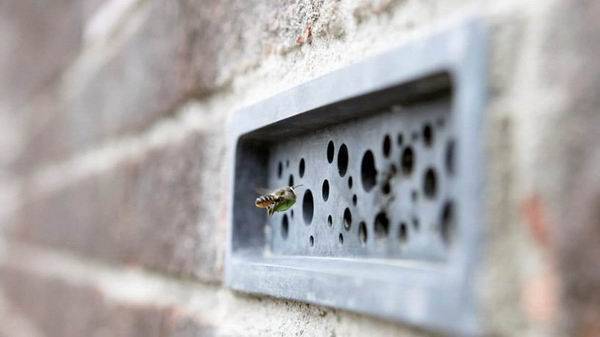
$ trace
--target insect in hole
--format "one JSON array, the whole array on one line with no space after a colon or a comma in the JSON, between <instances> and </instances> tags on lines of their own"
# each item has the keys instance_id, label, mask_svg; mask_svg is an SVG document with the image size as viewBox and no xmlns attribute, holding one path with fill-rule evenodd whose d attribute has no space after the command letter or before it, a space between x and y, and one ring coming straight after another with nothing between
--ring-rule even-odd
<instances>
[{"instance_id":1,"label":"insect in hole","mask_svg":"<svg viewBox=\"0 0 600 337\"><path fill-rule=\"evenodd\" d=\"M282 212L287 210L295 204L296 200L296 188L297 188L303 185L298 185L294 186L286 186L267 193L262 195L257 198L255 202L255 206L259 208L265 208L269 216L273 215L276 212Z\"/></svg>"}]
</instances>

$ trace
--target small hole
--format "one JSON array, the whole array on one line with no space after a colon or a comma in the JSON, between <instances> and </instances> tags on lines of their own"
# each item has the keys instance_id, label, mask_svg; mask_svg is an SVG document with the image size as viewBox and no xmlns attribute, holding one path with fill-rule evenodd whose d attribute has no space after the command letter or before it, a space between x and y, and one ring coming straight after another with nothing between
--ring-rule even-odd
<instances>
[{"instance_id":1,"label":"small hole","mask_svg":"<svg viewBox=\"0 0 600 337\"><path fill-rule=\"evenodd\" d=\"M299 176L302 177L304 176L305 170L305 160L303 158L300 160L299 167Z\"/></svg>"},{"instance_id":2,"label":"small hole","mask_svg":"<svg viewBox=\"0 0 600 337\"><path fill-rule=\"evenodd\" d=\"M405 148L402 154L401 159L401 164L402 172L407 175L411 174L414 168L415 157L414 152L410 146L406 148Z\"/></svg>"},{"instance_id":3,"label":"small hole","mask_svg":"<svg viewBox=\"0 0 600 337\"><path fill-rule=\"evenodd\" d=\"M311 235L309 238L309 242L311 247L315 246L314 245L314 237Z\"/></svg>"},{"instance_id":4,"label":"small hole","mask_svg":"<svg viewBox=\"0 0 600 337\"><path fill-rule=\"evenodd\" d=\"M440 223L440 230L442 238L446 244L450 244L454 233L455 222L454 221L454 206L452 202L448 201L444 205L441 216Z\"/></svg>"},{"instance_id":5,"label":"small hole","mask_svg":"<svg viewBox=\"0 0 600 337\"><path fill-rule=\"evenodd\" d=\"M391 190L391 187L389 182L387 182L383 185L382 190L384 194L389 194Z\"/></svg>"},{"instance_id":6,"label":"small hole","mask_svg":"<svg viewBox=\"0 0 600 337\"><path fill-rule=\"evenodd\" d=\"M294 216L294 210L292 210L294 209L290 210L290 216L293 220Z\"/></svg>"},{"instance_id":7,"label":"small hole","mask_svg":"<svg viewBox=\"0 0 600 337\"><path fill-rule=\"evenodd\" d=\"M290 163L289 160L286 160L286 168L289 168Z\"/></svg>"},{"instance_id":8,"label":"small hole","mask_svg":"<svg viewBox=\"0 0 600 337\"><path fill-rule=\"evenodd\" d=\"M343 215L344 224L344 228L347 230L350 230L352 221L352 218L351 213L349 208L346 208Z\"/></svg>"},{"instance_id":9,"label":"small hole","mask_svg":"<svg viewBox=\"0 0 600 337\"><path fill-rule=\"evenodd\" d=\"M290 175L288 181L288 186L294 186L294 179L293 175Z\"/></svg>"},{"instance_id":10,"label":"small hole","mask_svg":"<svg viewBox=\"0 0 600 337\"><path fill-rule=\"evenodd\" d=\"M454 174L455 170L454 164L455 148L455 142L453 141L449 141L446 146L445 159L445 163L446 169L449 174Z\"/></svg>"},{"instance_id":11,"label":"small hole","mask_svg":"<svg viewBox=\"0 0 600 337\"><path fill-rule=\"evenodd\" d=\"M352 198L352 202L355 207L357 204L357 196L355 193Z\"/></svg>"},{"instance_id":12,"label":"small hole","mask_svg":"<svg viewBox=\"0 0 600 337\"><path fill-rule=\"evenodd\" d=\"M412 141L417 141L419 137L419 133L417 131L413 131L411 138L412 138Z\"/></svg>"},{"instance_id":13,"label":"small hole","mask_svg":"<svg viewBox=\"0 0 600 337\"><path fill-rule=\"evenodd\" d=\"M334 154L335 148L333 141L329 141L327 148L327 159L329 163L332 163L334 158Z\"/></svg>"},{"instance_id":14,"label":"small hole","mask_svg":"<svg viewBox=\"0 0 600 337\"><path fill-rule=\"evenodd\" d=\"M361 180L364 190L368 192L375 186L376 182L377 171L375 165L375 160L372 151L368 150L364 153L361 164Z\"/></svg>"},{"instance_id":15,"label":"small hole","mask_svg":"<svg viewBox=\"0 0 600 337\"><path fill-rule=\"evenodd\" d=\"M426 146L431 146L433 142L433 136L434 138L433 131L431 124L427 123L428 124L425 124L422 131L423 137L424 142Z\"/></svg>"},{"instance_id":16,"label":"small hole","mask_svg":"<svg viewBox=\"0 0 600 337\"><path fill-rule=\"evenodd\" d=\"M381 212L376 215L374 223L374 227L375 237L379 239L383 239L383 238L387 237L389 229L389 220L385 212Z\"/></svg>"},{"instance_id":17,"label":"small hole","mask_svg":"<svg viewBox=\"0 0 600 337\"><path fill-rule=\"evenodd\" d=\"M407 223L402 222L401 224L400 222L398 237L400 242L403 243L407 241L408 237L408 228L406 224Z\"/></svg>"},{"instance_id":18,"label":"small hole","mask_svg":"<svg viewBox=\"0 0 600 337\"><path fill-rule=\"evenodd\" d=\"M423 190L424 194L427 198L432 199L436 196L437 190L437 177L436 173L434 169L430 167L426 170L423 183Z\"/></svg>"},{"instance_id":19,"label":"small hole","mask_svg":"<svg viewBox=\"0 0 600 337\"><path fill-rule=\"evenodd\" d=\"M411 194L411 198L413 202L416 202L418 198L418 192L416 190L412 190Z\"/></svg>"},{"instance_id":20,"label":"small hole","mask_svg":"<svg viewBox=\"0 0 600 337\"><path fill-rule=\"evenodd\" d=\"M351 190L353 186L353 180L351 176L348 178L348 186Z\"/></svg>"},{"instance_id":21,"label":"small hole","mask_svg":"<svg viewBox=\"0 0 600 337\"><path fill-rule=\"evenodd\" d=\"M367 240L367 230L366 223L364 222L360 222L359 227L359 239L362 244L365 245Z\"/></svg>"},{"instance_id":22,"label":"small hole","mask_svg":"<svg viewBox=\"0 0 600 337\"><path fill-rule=\"evenodd\" d=\"M278 178L281 178L282 176L283 169L283 165L281 161L280 163L279 161L277 169L277 174Z\"/></svg>"},{"instance_id":23,"label":"small hole","mask_svg":"<svg viewBox=\"0 0 600 337\"><path fill-rule=\"evenodd\" d=\"M303 207L303 216L304 222L308 225L310 225L312 221L314 210L314 202L312 193L308 188L304 193L302 209Z\"/></svg>"},{"instance_id":24,"label":"small hole","mask_svg":"<svg viewBox=\"0 0 600 337\"><path fill-rule=\"evenodd\" d=\"M338 237L339 243L342 244L343 244L344 238L343 240L343 235L341 232Z\"/></svg>"},{"instance_id":25,"label":"small hole","mask_svg":"<svg viewBox=\"0 0 600 337\"><path fill-rule=\"evenodd\" d=\"M400 146L402 146L404 141L404 138L402 134L398 134L397 137L397 144Z\"/></svg>"},{"instance_id":26,"label":"small hole","mask_svg":"<svg viewBox=\"0 0 600 337\"><path fill-rule=\"evenodd\" d=\"M391 138L389 135L385 135L383 143L383 154L386 158L390 156L389 155L391 151Z\"/></svg>"},{"instance_id":27,"label":"small hole","mask_svg":"<svg viewBox=\"0 0 600 337\"><path fill-rule=\"evenodd\" d=\"M346 173L348 166L348 150L346 145L342 144L338 152L338 158L337 162L338 166L338 170L339 174L343 177Z\"/></svg>"},{"instance_id":28,"label":"small hole","mask_svg":"<svg viewBox=\"0 0 600 337\"><path fill-rule=\"evenodd\" d=\"M327 201L329 196L329 184L327 179L326 178L323 182L322 187L322 196L324 201Z\"/></svg>"},{"instance_id":29,"label":"small hole","mask_svg":"<svg viewBox=\"0 0 600 337\"><path fill-rule=\"evenodd\" d=\"M281 234L283 239L287 239L288 235L289 225L289 221L287 215L288 214L284 214L282 219L281 230Z\"/></svg>"},{"instance_id":30,"label":"small hole","mask_svg":"<svg viewBox=\"0 0 600 337\"><path fill-rule=\"evenodd\" d=\"M413 217L412 219L412 223L413 227L415 230L419 230L420 224L420 222L418 218L417 217Z\"/></svg>"},{"instance_id":31,"label":"small hole","mask_svg":"<svg viewBox=\"0 0 600 337\"><path fill-rule=\"evenodd\" d=\"M327 220L329 226L331 227L333 223L332 218L331 214L330 216L329 214Z\"/></svg>"}]
</instances>

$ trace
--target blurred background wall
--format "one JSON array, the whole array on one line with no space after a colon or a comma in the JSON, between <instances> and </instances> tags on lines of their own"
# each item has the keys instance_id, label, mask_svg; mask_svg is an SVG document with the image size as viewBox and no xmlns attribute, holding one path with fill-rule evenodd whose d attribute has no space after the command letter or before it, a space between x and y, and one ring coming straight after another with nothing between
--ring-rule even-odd
<instances>
[{"instance_id":1,"label":"blurred background wall","mask_svg":"<svg viewBox=\"0 0 600 337\"><path fill-rule=\"evenodd\" d=\"M228 117L239 108L349 64L423 36L465 16L479 15L489 27L489 100L485 111L487 167L485 261L479 277L472 282L479 294L482 325L489 336L600 336L600 147L600 122L597 111L600 88L600 5L591 1L369 0L201 1L187 0L1 0L0 13L0 337L141 336L433 336L432 332L334 309L232 292L222 286L227 200L225 128Z\"/></svg>"}]
</instances>

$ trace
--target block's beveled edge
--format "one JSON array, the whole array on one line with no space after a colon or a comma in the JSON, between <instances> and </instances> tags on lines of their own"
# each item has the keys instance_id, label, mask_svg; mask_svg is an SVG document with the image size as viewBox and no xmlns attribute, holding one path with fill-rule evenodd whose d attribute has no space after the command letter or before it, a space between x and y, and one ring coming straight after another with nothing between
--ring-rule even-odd
<instances>
[{"instance_id":1,"label":"block's beveled edge","mask_svg":"<svg viewBox=\"0 0 600 337\"><path fill-rule=\"evenodd\" d=\"M480 330L474 279L482 250L484 225L483 202L484 173L483 160L483 112L487 97L487 34L485 26L479 19L471 18L462 23L367 60L330 73L238 111L229 122L228 135L229 188L228 223L227 247L225 259L225 284L234 290L296 300L369 314L426 328L465 335L477 335ZM326 105L412 81L439 72L448 72L452 78L454 91L452 108L457 120L460 143L473 145L462 150L458 159L462 174L470 177L460 193L461 201L468 205L461 213L460 224L470 230L461 232L468 246L455 253L455 264L441 272L411 268L395 267L397 275L388 281L378 276L389 274L390 265L377 263L369 266L359 262L333 258L267 258L251 253L233 253L231 248L235 171L235 150L240 137L257 129ZM368 271L347 275L339 265L344 265L351 270L363 267ZM403 281L398 284L398 275Z\"/></svg>"}]
</instances>

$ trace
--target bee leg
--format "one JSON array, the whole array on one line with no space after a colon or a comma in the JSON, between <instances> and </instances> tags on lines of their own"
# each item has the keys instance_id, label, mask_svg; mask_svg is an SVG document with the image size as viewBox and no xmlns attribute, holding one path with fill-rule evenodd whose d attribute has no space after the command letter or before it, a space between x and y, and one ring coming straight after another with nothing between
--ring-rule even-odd
<instances>
[{"instance_id":1,"label":"bee leg","mask_svg":"<svg viewBox=\"0 0 600 337\"><path fill-rule=\"evenodd\" d=\"M273 206L269 206L271 207L267 207L267 212L269 216L272 216L273 215L275 210Z\"/></svg>"}]
</instances>

